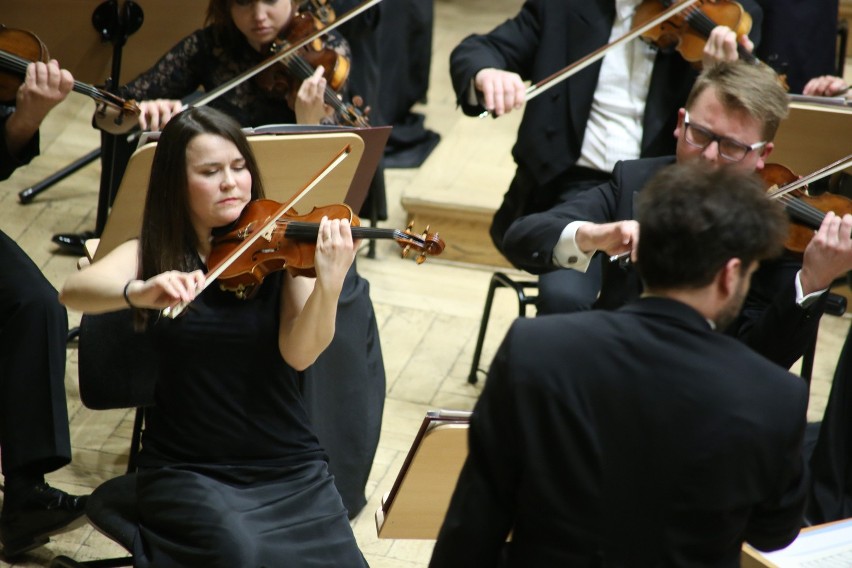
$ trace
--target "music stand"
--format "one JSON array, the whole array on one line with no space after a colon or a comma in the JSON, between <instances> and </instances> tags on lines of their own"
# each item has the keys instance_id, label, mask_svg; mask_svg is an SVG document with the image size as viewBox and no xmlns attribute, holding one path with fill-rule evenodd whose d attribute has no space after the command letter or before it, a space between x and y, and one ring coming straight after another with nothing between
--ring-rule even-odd
<instances>
[{"instance_id":1,"label":"music stand","mask_svg":"<svg viewBox=\"0 0 852 568\"><path fill-rule=\"evenodd\" d=\"M375 516L378 537L400 539L436 539L442 525L461 470L468 453L467 443L470 412L444 410L427 412L404 463L391 490L384 496Z\"/></svg>"},{"instance_id":2,"label":"music stand","mask_svg":"<svg viewBox=\"0 0 852 568\"><path fill-rule=\"evenodd\" d=\"M286 201L301 189L346 146L350 146L351 154L292 209L298 214L304 214L316 206L345 202L355 210L364 202L369 185L369 181L378 163L389 128L380 127L344 131L340 130L308 132L291 131L287 133L249 135L248 139L257 158L267 198L281 202ZM138 148L131 157L100 239L90 239L86 244L88 258L96 261L122 243L139 236L150 174L156 143L151 141Z\"/></svg>"},{"instance_id":3,"label":"music stand","mask_svg":"<svg viewBox=\"0 0 852 568\"><path fill-rule=\"evenodd\" d=\"M770 157L770 161L782 164L801 176L805 175L848 155L852 146L852 108L842 106L792 102L789 106L789 115L781 124L774 140L774 150Z\"/></svg>"},{"instance_id":4,"label":"music stand","mask_svg":"<svg viewBox=\"0 0 852 568\"><path fill-rule=\"evenodd\" d=\"M120 73L133 78L147 69L177 41L202 25L207 2L203 0L187 0L177 3L166 0L107 0L94 4L91 12L81 8L79 0L50 0L52 13L62 14L62 18L45 18L45 3L28 0L4 0L0 5L0 22L9 27L33 31L48 46L51 56L55 58L80 81L92 84L104 83L108 91L121 83ZM36 195L100 157L101 149L97 148L34 185L18 193L21 204L30 203ZM132 36L133 51L124 55L123 47ZM142 21L147 19L148 25L141 29ZM149 11L143 14L141 3Z\"/></svg>"}]
</instances>

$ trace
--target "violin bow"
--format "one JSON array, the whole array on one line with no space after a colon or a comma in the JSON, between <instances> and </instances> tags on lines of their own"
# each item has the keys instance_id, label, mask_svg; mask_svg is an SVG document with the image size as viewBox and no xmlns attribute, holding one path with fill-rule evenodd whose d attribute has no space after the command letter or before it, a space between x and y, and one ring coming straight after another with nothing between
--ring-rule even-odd
<instances>
[{"instance_id":1,"label":"violin bow","mask_svg":"<svg viewBox=\"0 0 852 568\"><path fill-rule=\"evenodd\" d=\"M604 57L609 50L621 44L631 40L641 35L647 31L699 2L701 0L685 0L684 2L670 6L653 19L633 29L621 37L609 43L604 45L582 58L558 71L526 89L526 101L533 99L592 64ZM479 119L492 115L492 111L486 110L480 114Z\"/></svg>"},{"instance_id":2,"label":"violin bow","mask_svg":"<svg viewBox=\"0 0 852 568\"><path fill-rule=\"evenodd\" d=\"M804 187L810 183L831 175L844 169L852 165L852 154L850 154L797 180L784 185L769 192L767 195L770 199L775 199L783 196L794 190Z\"/></svg>"},{"instance_id":3,"label":"violin bow","mask_svg":"<svg viewBox=\"0 0 852 568\"><path fill-rule=\"evenodd\" d=\"M331 161L316 174L312 180L278 209L259 230L255 231L226 257L207 273L204 285L195 291L198 295L214 281L260 238L266 235L271 235L275 228L278 220L290 210L305 196L324 179L344 160L351 154L351 147L348 143ZM182 302L173 306L169 306L162 310L161 315L173 319L179 316L190 303Z\"/></svg>"}]
</instances>

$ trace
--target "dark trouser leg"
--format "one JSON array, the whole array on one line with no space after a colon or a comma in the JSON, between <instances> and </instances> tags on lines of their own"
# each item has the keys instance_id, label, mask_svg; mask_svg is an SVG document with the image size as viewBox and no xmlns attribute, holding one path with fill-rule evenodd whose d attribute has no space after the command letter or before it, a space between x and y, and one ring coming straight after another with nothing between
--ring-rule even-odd
<instances>
[{"instance_id":1,"label":"dark trouser leg","mask_svg":"<svg viewBox=\"0 0 852 568\"><path fill-rule=\"evenodd\" d=\"M315 432L329 457L329 470L335 478L335 484L351 517L358 513L366 503L365 488L378 444L385 394L385 375L377 325L369 291L369 283L359 275L353 265L346 277L338 306L335 337L330 345L313 365L304 371L302 389L305 404Z\"/></svg>"},{"instance_id":2,"label":"dark trouser leg","mask_svg":"<svg viewBox=\"0 0 852 568\"><path fill-rule=\"evenodd\" d=\"M601 284L601 256L597 255L592 260L586 272L584 273L569 269L563 269L548 273L539 276L539 289L537 309L537 314L541 315L559 313L567 313L591 309L598 295Z\"/></svg>"},{"instance_id":3,"label":"dark trouser leg","mask_svg":"<svg viewBox=\"0 0 852 568\"><path fill-rule=\"evenodd\" d=\"M0 340L0 447L3 470L6 475L23 468L31 472L48 473L70 462L71 454L64 383L66 356L67 315L63 306L59 304L56 291L22 250L4 233L0 232L0 313L2 317Z\"/></svg>"},{"instance_id":4,"label":"dark trouser leg","mask_svg":"<svg viewBox=\"0 0 852 568\"><path fill-rule=\"evenodd\" d=\"M810 523L822 523L852 517L852 442L852 379L852 332L847 337L839 358L825 412L814 451L810 459L811 473L811 487L806 517Z\"/></svg>"}]
</instances>

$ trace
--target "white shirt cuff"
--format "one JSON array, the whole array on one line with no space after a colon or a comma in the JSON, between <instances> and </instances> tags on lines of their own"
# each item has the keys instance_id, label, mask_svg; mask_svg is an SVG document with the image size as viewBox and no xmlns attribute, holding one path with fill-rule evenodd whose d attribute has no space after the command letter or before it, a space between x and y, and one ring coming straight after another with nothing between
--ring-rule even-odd
<instances>
[{"instance_id":1,"label":"white shirt cuff","mask_svg":"<svg viewBox=\"0 0 852 568\"><path fill-rule=\"evenodd\" d=\"M796 275L795 279L796 301L797 305L803 308L806 308L814 302L822 294L828 290L826 289L816 291L804 296L800 278L800 270Z\"/></svg>"},{"instance_id":2,"label":"white shirt cuff","mask_svg":"<svg viewBox=\"0 0 852 568\"><path fill-rule=\"evenodd\" d=\"M576 243L576 231L583 225L589 223L585 221L575 221L568 224L563 230L556 245L555 245L552 256L554 265L565 268L573 269L585 273L596 250L587 255L579 249Z\"/></svg>"}]
</instances>

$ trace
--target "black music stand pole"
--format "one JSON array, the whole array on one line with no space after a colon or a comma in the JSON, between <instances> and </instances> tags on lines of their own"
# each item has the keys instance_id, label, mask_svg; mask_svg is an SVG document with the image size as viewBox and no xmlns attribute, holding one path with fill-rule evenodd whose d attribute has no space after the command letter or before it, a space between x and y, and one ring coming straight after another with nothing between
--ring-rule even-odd
<instances>
[{"instance_id":1,"label":"black music stand pole","mask_svg":"<svg viewBox=\"0 0 852 568\"><path fill-rule=\"evenodd\" d=\"M110 41L113 45L111 75L106 83L106 90L114 91L119 83L123 47L129 37L141 27L144 17L141 7L132 0L125 0L120 9L118 0L106 0L95 9L92 18L93 25L104 41ZM80 255L84 254L83 244L87 238L99 235L102 231L111 205L118 187L118 182L115 178L116 149L117 137L103 132L101 136L102 144L98 153L102 159L102 167L97 210L96 227L94 233L88 232L77 234L58 234L53 236L52 241L69 251Z\"/></svg>"},{"instance_id":2,"label":"black music stand pole","mask_svg":"<svg viewBox=\"0 0 852 568\"><path fill-rule=\"evenodd\" d=\"M101 148L99 147L54 173L37 183L17 193L21 204L28 204L39 194L47 190L54 184L58 182L94 161L98 159L101 153Z\"/></svg>"}]
</instances>

